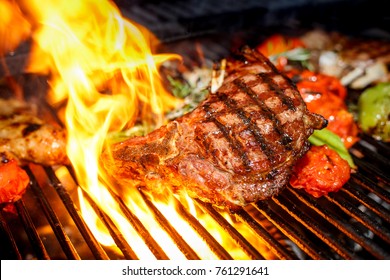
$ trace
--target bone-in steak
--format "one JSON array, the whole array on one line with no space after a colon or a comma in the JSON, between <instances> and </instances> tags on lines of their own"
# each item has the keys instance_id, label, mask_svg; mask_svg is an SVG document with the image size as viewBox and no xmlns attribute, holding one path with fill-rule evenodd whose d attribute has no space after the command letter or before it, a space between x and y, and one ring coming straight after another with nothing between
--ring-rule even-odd
<instances>
[{"instance_id":1,"label":"bone-in steak","mask_svg":"<svg viewBox=\"0 0 390 280\"><path fill-rule=\"evenodd\" d=\"M102 161L105 168L122 187L145 187L151 190L165 186L172 187L175 191L184 190L191 196L220 206L232 208L268 198L278 193L288 182L292 168L298 159L308 150L309 144L307 140L315 129L320 129L326 126L326 120L320 116L309 112L297 89L287 77L280 73L263 55L245 47L240 54L240 58L228 63L228 75L217 92L208 96L196 109L143 137L135 137L112 146L111 152L105 151L102 156Z\"/></svg>"}]
</instances>

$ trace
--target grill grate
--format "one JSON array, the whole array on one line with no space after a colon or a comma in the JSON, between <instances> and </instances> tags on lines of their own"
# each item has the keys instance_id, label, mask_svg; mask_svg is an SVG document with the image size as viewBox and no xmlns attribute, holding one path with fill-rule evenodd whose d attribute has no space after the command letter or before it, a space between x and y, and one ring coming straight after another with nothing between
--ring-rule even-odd
<instances>
[{"instance_id":1,"label":"grill grate","mask_svg":"<svg viewBox=\"0 0 390 280\"><path fill-rule=\"evenodd\" d=\"M256 245L225 218L226 213L202 201L195 200L195 205L212 218L231 239L242 250L252 259L265 259L269 258L286 259L390 259L390 200L389 179L374 173L365 174L366 170L386 169L386 166L377 167L375 162L368 163L363 159L357 162L360 171L352 175L351 180L337 193L333 193L319 199L315 199L300 190L288 188L277 196L267 201L262 201L233 213L228 213L233 219L246 225L257 238ZM118 249L116 253L98 242L79 212L77 203L67 186L60 182L53 167L44 167L34 166L25 168L31 179L30 189L23 198L15 203L16 215L1 211L1 251L2 259L125 259L139 259L133 248L138 244L127 241L108 214L84 191L84 195L114 240ZM180 201L176 200L177 212L201 237L218 259L234 259L231 253L213 235ZM146 194L140 192L141 197L156 220L187 259L197 259L201 258ZM157 259L169 259L168 255L138 217L127 207L121 198L111 193L125 215L126 219L136 231L151 253ZM64 221L63 214L59 214L49 193L54 190L65 208L65 215L70 217L74 227L69 233L69 219ZM42 184L39 179L43 172L49 184ZM87 249L80 246L80 236ZM356 145L353 149L359 149L363 145ZM45 218L47 224L42 223Z\"/></svg>"}]
</instances>

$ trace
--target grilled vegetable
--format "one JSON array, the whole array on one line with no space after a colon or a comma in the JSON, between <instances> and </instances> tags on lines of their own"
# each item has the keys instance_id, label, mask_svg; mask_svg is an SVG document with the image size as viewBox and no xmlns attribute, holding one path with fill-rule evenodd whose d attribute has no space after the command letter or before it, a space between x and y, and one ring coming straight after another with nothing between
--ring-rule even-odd
<instances>
[{"instance_id":1,"label":"grilled vegetable","mask_svg":"<svg viewBox=\"0 0 390 280\"><path fill-rule=\"evenodd\" d=\"M0 204L14 202L20 199L25 192L29 182L29 178L27 174L18 164L17 160L10 158L12 157L8 154L4 152L0 154Z\"/></svg>"},{"instance_id":2,"label":"grilled vegetable","mask_svg":"<svg viewBox=\"0 0 390 280\"><path fill-rule=\"evenodd\" d=\"M349 112L344 100L347 94L346 89L338 80L337 78L307 70L292 70L285 72L296 84L310 112L319 114L325 117L328 121L327 129L338 135L346 147L349 148L359 140L358 134L359 130L354 118L353 114Z\"/></svg>"},{"instance_id":3,"label":"grilled vegetable","mask_svg":"<svg viewBox=\"0 0 390 280\"><path fill-rule=\"evenodd\" d=\"M169 77L168 78L169 82L170 82L173 95L184 100L180 107L175 109L168 113L166 117L170 120L174 119L183 115L191 111L203 100L204 100L208 93L207 86L209 85L210 79L205 79L203 74L204 70L200 68L193 72L198 74L199 79L196 79L196 81L190 82L189 77L188 77L183 81ZM211 71L206 72L211 74Z\"/></svg>"},{"instance_id":4,"label":"grilled vegetable","mask_svg":"<svg viewBox=\"0 0 390 280\"><path fill-rule=\"evenodd\" d=\"M280 34L276 34L271 36L264 41L256 47L257 50L266 56L270 58L272 56L279 55L288 51L291 50L298 48L303 48L304 46L303 42L298 38L294 37L288 37L284 35Z\"/></svg>"},{"instance_id":5,"label":"grilled vegetable","mask_svg":"<svg viewBox=\"0 0 390 280\"><path fill-rule=\"evenodd\" d=\"M280 34L275 34L265 40L255 48L260 52L269 58L279 69L283 69L289 62L299 62L307 68L310 57L310 51L306 49L303 42L297 37L291 37Z\"/></svg>"},{"instance_id":6,"label":"grilled vegetable","mask_svg":"<svg viewBox=\"0 0 390 280\"><path fill-rule=\"evenodd\" d=\"M329 130L325 128L323 129L314 131L313 133L309 138L309 142L314 145L316 146L320 146L325 145L337 152L340 156L342 158L346 160L351 168L356 168L356 165L355 165L351 156L339 136Z\"/></svg>"},{"instance_id":7,"label":"grilled vegetable","mask_svg":"<svg viewBox=\"0 0 390 280\"><path fill-rule=\"evenodd\" d=\"M389 142L390 140L390 83L382 83L365 90L360 96L358 102L358 121L359 125L364 132L372 136L377 139L382 141Z\"/></svg>"},{"instance_id":8,"label":"grilled vegetable","mask_svg":"<svg viewBox=\"0 0 390 280\"><path fill-rule=\"evenodd\" d=\"M345 107L344 101L347 95L347 90L341 83L337 78L324 74L319 73L305 69L303 70L299 70L295 69L287 72L288 76L296 83L304 94L317 93L324 95L329 93L336 96L340 98L339 102L335 104L338 107Z\"/></svg>"},{"instance_id":9,"label":"grilled vegetable","mask_svg":"<svg viewBox=\"0 0 390 280\"><path fill-rule=\"evenodd\" d=\"M320 197L329 193L337 191L350 179L350 167L347 161L341 158L336 152L325 145L321 146L312 146L310 150L300 159L294 167L294 171L290 180L290 185L295 188L301 188L315 197Z\"/></svg>"}]
</instances>

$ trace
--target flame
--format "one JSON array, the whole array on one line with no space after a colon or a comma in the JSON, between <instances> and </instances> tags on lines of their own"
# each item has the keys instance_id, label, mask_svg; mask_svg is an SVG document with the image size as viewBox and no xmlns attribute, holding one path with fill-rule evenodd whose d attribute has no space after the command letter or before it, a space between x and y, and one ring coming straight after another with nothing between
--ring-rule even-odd
<instances>
[{"instance_id":1,"label":"flame","mask_svg":"<svg viewBox=\"0 0 390 280\"><path fill-rule=\"evenodd\" d=\"M1 13L0 20L0 57L4 55L9 52L13 51L22 41L27 39L30 34L31 30L31 25L26 17L22 12L19 6L15 1L11 0L0 0L0 9Z\"/></svg>"},{"instance_id":2,"label":"flame","mask_svg":"<svg viewBox=\"0 0 390 280\"><path fill-rule=\"evenodd\" d=\"M105 205L114 207L115 203L102 183L100 178L106 175L99 169L99 157L106 144L106 140L108 132L119 131L133 125L138 117L150 122L154 126L160 126L164 121L163 116L166 111L173 108L179 102L164 90L157 66L169 59L180 59L177 55L153 54L152 50L158 42L156 38L144 28L122 17L119 10L112 2L85 0L50 1L43 6L39 0L29 1L28 9L35 22L35 30L33 36L34 44L27 69L28 72L39 73L50 75L51 92L49 94L49 101L54 105L66 101L65 122L68 134L67 152L75 171L79 184L98 201Z\"/></svg>"},{"instance_id":3,"label":"flame","mask_svg":"<svg viewBox=\"0 0 390 280\"><path fill-rule=\"evenodd\" d=\"M181 58L174 54L156 54L155 49L159 42L147 29L123 17L118 9L112 2L104 0L67 0L47 1L43 6L40 0L27 0L21 2L32 20L34 29L32 50L26 71L48 75L51 90L47 98L53 106L66 102L64 121L68 135L67 152L75 172L79 186L80 207L84 218L94 234L102 245L115 247L115 242L94 211L86 196L91 197L112 219L129 244L137 244L133 249L138 257L144 259L154 259L154 255L128 220L123 210L110 192L106 175L98 164L102 151L109 145L108 134L132 127L139 118L153 127L157 127L165 123L164 114L180 103L164 89L158 69L164 61ZM164 229L164 225L155 218L157 211L161 212L191 247L196 248L196 252L202 259L213 259L217 258L197 232L192 229L174 206L177 198L172 194L168 194L164 199L148 197L156 205L156 209L150 209L140 191L129 186L128 194L123 199L127 206L139 219L170 259L186 258ZM188 197L183 201L204 226L215 235L218 241L228 250L237 246L209 216L201 212ZM68 181L71 176L61 168L56 175L62 180ZM242 259L249 257L241 250L232 252L235 258ZM241 223L234 223L235 228L241 227Z\"/></svg>"}]
</instances>

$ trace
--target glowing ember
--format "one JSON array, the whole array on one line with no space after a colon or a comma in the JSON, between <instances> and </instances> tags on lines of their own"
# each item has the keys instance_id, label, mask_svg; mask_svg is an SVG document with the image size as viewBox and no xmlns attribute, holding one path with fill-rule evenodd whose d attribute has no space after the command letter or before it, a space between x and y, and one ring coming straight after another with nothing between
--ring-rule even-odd
<instances>
[{"instance_id":1,"label":"glowing ember","mask_svg":"<svg viewBox=\"0 0 390 280\"><path fill-rule=\"evenodd\" d=\"M148 30L124 18L116 6L111 1L95 0L61 0L42 3L38 0L22 1L23 5L33 24L33 42L32 51L27 69L28 72L45 74L50 77L51 92L48 97L53 106L66 102L64 121L68 134L67 152L75 172L79 186L80 206L85 220L102 245L116 247L113 239L94 211L86 196L91 197L113 221L128 243L137 244L132 248L138 257L143 259L156 258L148 247L126 217L123 209L110 191L109 181L99 165L99 159L103 150L109 146L107 134L130 128L140 119L149 126L155 128L165 123L164 114L177 106L180 102L164 89L158 71L159 65L169 59L181 59L177 54L153 54L153 48L159 42ZM169 223L195 252L200 258L207 259L217 258L199 234L188 223L175 207L178 199L200 222L234 258L241 259L249 258L212 219L195 206L193 201L186 197L178 198L168 192L163 198L146 197L137 190L129 186L127 195L122 199L130 211L135 214L170 259L180 259L186 257L168 234L165 228ZM56 174L63 181L69 181L71 176L61 167ZM234 226L250 234L251 230L238 222L234 222ZM169 221L165 223L156 217L160 213ZM147 204L148 200L153 203L153 207Z\"/></svg>"}]
</instances>

